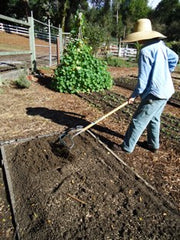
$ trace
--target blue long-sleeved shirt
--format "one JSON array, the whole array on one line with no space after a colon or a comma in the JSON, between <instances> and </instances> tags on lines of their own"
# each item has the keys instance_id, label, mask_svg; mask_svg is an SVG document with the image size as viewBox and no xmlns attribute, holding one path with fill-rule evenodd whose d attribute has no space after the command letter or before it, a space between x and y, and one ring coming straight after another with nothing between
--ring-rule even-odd
<instances>
[{"instance_id":1,"label":"blue long-sleeved shirt","mask_svg":"<svg viewBox=\"0 0 180 240\"><path fill-rule=\"evenodd\" d=\"M171 73L175 68L178 62L178 55L164 44L163 40L157 40L149 43L142 48L140 52L139 59L139 63L138 82L131 96L132 98L139 96L143 99L148 95L151 94L161 99L169 99L174 92L174 88L171 76Z\"/></svg>"}]
</instances>

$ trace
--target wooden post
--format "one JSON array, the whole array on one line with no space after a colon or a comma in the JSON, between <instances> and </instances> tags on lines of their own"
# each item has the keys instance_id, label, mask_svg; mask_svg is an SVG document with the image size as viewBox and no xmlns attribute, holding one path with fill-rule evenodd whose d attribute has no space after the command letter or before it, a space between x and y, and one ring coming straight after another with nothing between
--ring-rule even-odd
<instances>
[{"instance_id":1,"label":"wooden post","mask_svg":"<svg viewBox=\"0 0 180 240\"><path fill-rule=\"evenodd\" d=\"M49 66L52 66L52 55L51 42L51 31L50 22L50 18L48 21L49 37Z\"/></svg>"},{"instance_id":2,"label":"wooden post","mask_svg":"<svg viewBox=\"0 0 180 240\"><path fill-rule=\"evenodd\" d=\"M62 58L63 54L63 41L62 32L62 28L59 28L59 46L60 56L60 60Z\"/></svg>"},{"instance_id":3,"label":"wooden post","mask_svg":"<svg viewBox=\"0 0 180 240\"><path fill-rule=\"evenodd\" d=\"M36 57L35 42L34 29L34 25L33 12L31 12L31 17L28 17L28 21L30 25L29 30L29 39L30 43L31 57L31 64L32 72L36 72L37 67L36 64Z\"/></svg>"},{"instance_id":4,"label":"wooden post","mask_svg":"<svg viewBox=\"0 0 180 240\"><path fill-rule=\"evenodd\" d=\"M122 52L121 51L121 39L120 37L119 42L118 55L118 57L121 57Z\"/></svg>"},{"instance_id":5,"label":"wooden post","mask_svg":"<svg viewBox=\"0 0 180 240\"><path fill-rule=\"evenodd\" d=\"M57 65L61 64L60 63L60 43L59 34L57 37Z\"/></svg>"}]
</instances>

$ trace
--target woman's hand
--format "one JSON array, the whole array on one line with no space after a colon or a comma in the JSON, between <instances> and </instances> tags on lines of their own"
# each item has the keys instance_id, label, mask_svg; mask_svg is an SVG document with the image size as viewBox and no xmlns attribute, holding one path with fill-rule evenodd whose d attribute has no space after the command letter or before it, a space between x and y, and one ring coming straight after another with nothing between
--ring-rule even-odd
<instances>
[{"instance_id":1,"label":"woman's hand","mask_svg":"<svg viewBox=\"0 0 180 240\"><path fill-rule=\"evenodd\" d=\"M130 97L128 100L128 104L133 104L136 98L134 98Z\"/></svg>"}]
</instances>

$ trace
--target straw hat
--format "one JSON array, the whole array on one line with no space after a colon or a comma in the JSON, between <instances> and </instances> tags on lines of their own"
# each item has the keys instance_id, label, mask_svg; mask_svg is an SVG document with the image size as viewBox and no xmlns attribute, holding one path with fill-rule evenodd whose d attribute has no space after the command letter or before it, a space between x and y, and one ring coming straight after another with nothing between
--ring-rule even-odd
<instances>
[{"instance_id":1,"label":"straw hat","mask_svg":"<svg viewBox=\"0 0 180 240\"><path fill-rule=\"evenodd\" d=\"M166 38L167 37L157 31L153 31L152 28L151 21L149 19L143 18L145 19L139 19L136 24L134 32L126 36L126 38L122 41L125 42L134 42L142 40L145 40L157 38L162 39Z\"/></svg>"}]
</instances>

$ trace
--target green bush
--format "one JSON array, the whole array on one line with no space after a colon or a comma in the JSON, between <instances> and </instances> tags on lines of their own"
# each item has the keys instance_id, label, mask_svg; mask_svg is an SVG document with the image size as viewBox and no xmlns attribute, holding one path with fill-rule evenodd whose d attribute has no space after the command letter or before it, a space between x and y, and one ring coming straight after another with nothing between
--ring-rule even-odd
<instances>
[{"instance_id":1,"label":"green bush","mask_svg":"<svg viewBox=\"0 0 180 240\"><path fill-rule=\"evenodd\" d=\"M92 51L94 55L96 54L98 50L102 45L105 41L105 32L103 28L98 25L93 23L94 24L90 23L86 23L85 34L87 43L92 47Z\"/></svg>"},{"instance_id":2,"label":"green bush","mask_svg":"<svg viewBox=\"0 0 180 240\"><path fill-rule=\"evenodd\" d=\"M91 48L86 45L82 40L72 40L68 45L60 65L59 65L55 71L54 78L52 82L52 88L60 92L68 93L89 92L93 92L111 88L112 84L112 79L108 71L105 62L102 61L94 57L91 53Z\"/></svg>"},{"instance_id":3,"label":"green bush","mask_svg":"<svg viewBox=\"0 0 180 240\"><path fill-rule=\"evenodd\" d=\"M32 83L28 80L27 80L25 72L24 74L23 72L15 82L16 86L20 88L29 88L31 84Z\"/></svg>"}]
</instances>

